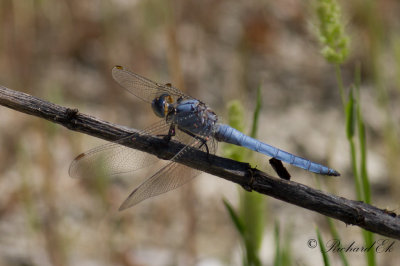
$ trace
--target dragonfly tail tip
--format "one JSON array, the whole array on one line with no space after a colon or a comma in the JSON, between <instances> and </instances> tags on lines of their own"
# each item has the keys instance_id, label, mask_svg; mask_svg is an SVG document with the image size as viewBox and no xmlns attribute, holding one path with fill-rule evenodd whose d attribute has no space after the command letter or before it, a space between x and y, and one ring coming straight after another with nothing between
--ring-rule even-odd
<instances>
[{"instance_id":1,"label":"dragonfly tail tip","mask_svg":"<svg viewBox=\"0 0 400 266\"><path fill-rule=\"evenodd\" d=\"M331 172L330 170L328 175L331 176L340 176L341 174L335 170L331 169Z\"/></svg>"}]
</instances>

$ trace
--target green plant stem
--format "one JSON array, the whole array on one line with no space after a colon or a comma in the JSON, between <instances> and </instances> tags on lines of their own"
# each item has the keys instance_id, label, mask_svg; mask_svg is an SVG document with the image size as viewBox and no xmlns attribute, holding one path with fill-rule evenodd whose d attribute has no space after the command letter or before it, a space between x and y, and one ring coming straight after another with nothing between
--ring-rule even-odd
<instances>
[{"instance_id":1,"label":"green plant stem","mask_svg":"<svg viewBox=\"0 0 400 266\"><path fill-rule=\"evenodd\" d=\"M340 237L337 231L333 221L331 218L327 217L327 219L331 233L334 239L340 239ZM348 266L349 264L346 257L345 253L340 248L339 253L339 255L341 259L342 263L344 266Z\"/></svg>"},{"instance_id":2,"label":"green plant stem","mask_svg":"<svg viewBox=\"0 0 400 266\"><path fill-rule=\"evenodd\" d=\"M318 228L319 227L316 227L316 231L317 235L318 243L324 264L324 266L330 266L330 265L329 256L328 258L326 250L325 248L323 239L321 234Z\"/></svg>"},{"instance_id":3,"label":"green plant stem","mask_svg":"<svg viewBox=\"0 0 400 266\"><path fill-rule=\"evenodd\" d=\"M363 200L363 196L361 188L361 183L360 178L358 173L357 162L357 156L355 144L353 136L347 136L350 148L350 152L352 169L354 177L355 186L357 198L359 200ZM347 111L346 108L346 100L342 76L341 69L339 64L335 64L335 68L337 83L339 88L340 96L342 101L342 105L345 115Z\"/></svg>"},{"instance_id":4,"label":"green plant stem","mask_svg":"<svg viewBox=\"0 0 400 266\"><path fill-rule=\"evenodd\" d=\"M366 144L365 127L363 121L360 105L359 89L360 83L360 71L358 66L356 69L356 78L355 85L352 89L356 88L356 96L355 103L357 127L360 150L360 170L361 176L360 176L357 165L357 156L356 147L354 139L354 131L346 135L350 146L351 162L354 178L357 199L369 203L371 202L370 184L369 183L367 168L367 155ZM340 93L342 100L343 109L346 116L353 115L347 112L354 112L353 106L347 111L347 104L344 92L344 88L340 66L336 63L335 67L337 80ZM372 245L374 238L373 234L364 230L362 232L366 246ZM367 252L366 256L368 265L371 266L376 265L375 260L375 254L372 252ZM354 96L352 92L350 92L348 101L354 101ZM348 119L355 119L353 118L347 118ZM350 121L351 124L354 121Z\"/></svg>"},{"instance_id":5,"label":"green plant stem","mask_svg":"<svg viewBox=\"0 0 400 266\"><path fill-rule=\"evenodd\" d=\"M360 106L359 86L359 82L357 80L355 85L357 94L357 108L356 106L357 119L358 135L360 147L360 172L362 184L363 198L364 201L369 204L371 203L371 194L370 185L367 168L367 155L366 142L365 127ZM357 76L359 76L359 71L357 71ZM358 78L355 79L358 80Z\"/></svg>"},{"instance_id":6,"label":"green plant stem","mask_svg":"<svg viewBox=\"0 0 400 266\"><path fill-rule=\"evenodd\" d=\"M339 88L340 95L342 103L344 109L345 111L346 100L344 92L343 80L342 78L341 69L339 64L335 64L335 67L336 77Z\"/></svg>"},{"instance_id":7,"label":"green plant stem","mask_svg":"<svg viewBox=\"0 0 400 266\"><path fill-rule=\"evenodd\" d=\"M360 178L358 173L357 164L357 157L355 143L353 138L349 138L348 141L349 141L351 156L351 161L352 169L354 177L355 186L357 198L357 200L363 200L363 194L361 188L362 187Z\"/></svg>"}]
</instances>

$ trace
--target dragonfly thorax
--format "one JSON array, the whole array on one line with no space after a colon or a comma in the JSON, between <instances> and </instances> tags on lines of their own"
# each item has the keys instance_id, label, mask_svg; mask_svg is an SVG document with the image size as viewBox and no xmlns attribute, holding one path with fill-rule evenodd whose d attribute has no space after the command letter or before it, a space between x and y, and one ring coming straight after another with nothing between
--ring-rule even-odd
<instances>
[{"instance_id":1,"label":"dragonfly thorax","mask_svg":"<svg viewBox=\"0 0 400 266\"><path fill-rule=\"evenodd\" d=\"M179 128L198 136L210 136L214 129L218 119L217 115L209 108L203 103L195 99L178 99L177 103L174 109L174 112L168 114L167 119L177 125Z\"/></svg>"},{"instance_id":2,"label":"dragonfly thorax","mask_svg":"<svg viewBox=\"0 0 400 266\"><path fill-rule=\"evenodd\" d=\"M164 118L169 112L173 111L174 108L171 103L173 102L173 101L172 97L168 94L165 93L158 97L157 97L153 100L151 105L152 105L153 112L159 117Z\"/></svg>"}]
</instances>

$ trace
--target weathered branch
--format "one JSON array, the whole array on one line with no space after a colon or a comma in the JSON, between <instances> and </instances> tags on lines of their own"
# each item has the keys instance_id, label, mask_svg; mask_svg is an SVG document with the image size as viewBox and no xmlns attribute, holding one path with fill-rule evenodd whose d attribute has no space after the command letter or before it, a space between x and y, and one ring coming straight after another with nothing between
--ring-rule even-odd
<instances>
[{"instance_id":1,"label":"weathered branch","mask_svg":"<svg viewBox=\"0 0 400 266\"><path fill-rule=\"evenodd\" d=\"M247 164L216 156L209 158L203 152L194 150L189 157L180 158L178 162L238 184L245 188L253 190L342 221L347 224L356 225L372 232L400 240L400 218L395 214L361 202L350 200L329 194L295 182L273 177L251 167ZM45 101L24 93L11 90L0 86L0 104L18 111L43 118L55 123L61 124L71 130L82 132L109 141L114 141L132 133L132 130L122 126L115 125L81 113L77 110L64 107ZM177 142L171 142L167 145L159 137L144 135L137 137L135 142L127 142L122 144L132 148L153 154L163 159L171 158L183 145Z\"/></svg>"}]
</instances>

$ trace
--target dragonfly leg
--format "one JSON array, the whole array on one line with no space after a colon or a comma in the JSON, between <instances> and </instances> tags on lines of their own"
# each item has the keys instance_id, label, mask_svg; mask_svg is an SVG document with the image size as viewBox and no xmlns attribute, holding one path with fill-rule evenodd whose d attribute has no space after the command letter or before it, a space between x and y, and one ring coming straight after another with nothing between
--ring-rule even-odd
<instances>
[{"instance_id":1,"label":"dragonfly leg","mask_svg":"<svg viewBox=\"0 0 400 266\"><path fill-rule=\"evenodd\" d=\"M209 158L209 150L208 146L206 142L208 142L204 139L202 138L198 138L200 139L202 143L199 147L200 150L203 146L205 146L207 154L207 158Z\"/></svg>"},{"instance_id":2,"label":"dragonfly leg","mask_svg":"<svg viewBox=\"0 0 400 266\"><path fill-rule=\"evenodd\" d=\"M188 131L181 128L179 128L181 131L196 139L201 141L201 145L197 148L201 149L204 145L205 146L207 155L207 159L210 161L209 155L210 155L209 149L207 143L207 139L199 137L192 133Z\"/></svg>"},{"instance_id":3,"label":"dragonfly leg","mask_svg":"<svg viewBox=\"0 0 400 266\"><path fill-rule=\"evenodd\" d=\"M211 161L209 149L207 143L208 142L204 139L199 138L202 140L202 143L199 147L199 149L204 145L206 149L207 156L207 160L210 164L211 162Z\"/></svg>"},{"instance_id":4,"label":"dragonfly leg","mask_svg":"<svg viewBox=\"0 0 400 266\"><path fill-rule=\"evenodd\" d=\"M168 134L160 134L156 136L160 137L164 137L162 138L167 142L169 142L171 139L171 137L175 136L176 133L175 128L175 124L171 124L170 128L168 132Z\"/></svg>"}]
</instances>

